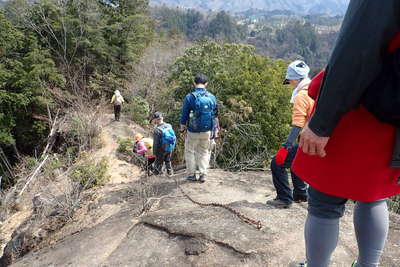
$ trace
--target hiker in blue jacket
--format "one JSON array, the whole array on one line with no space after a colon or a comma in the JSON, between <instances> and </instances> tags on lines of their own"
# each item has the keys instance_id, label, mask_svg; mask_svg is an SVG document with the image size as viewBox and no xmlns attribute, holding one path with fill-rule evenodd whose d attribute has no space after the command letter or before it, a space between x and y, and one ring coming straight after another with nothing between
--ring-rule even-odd
<instances>
[{"instance_id":1,"label":"hiker in blue jacket","mask_svg":"<svg viewBox=\"0 0 400 267\"><path fill-rule=\"evenodd\" d=\"M181 112L180 129L181 134L185 139L185 156L187 175L187 180L196 181L195 171L199 169L200 175L199 180L202 184L205 182L207 171L209 164L211 152L211 140L214 135L216 113L217 111L217 102L216 97L207 90L208 82L207 76L203 74L197 74L194 79L195 90L192 92L186 95Z\"/></svg>"},{"instance_id":2,"label":"hiker in blue jacket","mask_svg":"<svg viewBox=\"0 0 400 267\"><path fill-rule=\"evenodd\" d=\"M156 157L155 164L154 162L155 167L153 173L156 175L161 174L163 165L165 163L166 168L168 176L173 176L173 171L171 161L171 156L174 149L176 145L176 137L173 129L171 125L164 122L163 115L159 112L155 112L153 115L152 120L156 125L154 130L153 137L154 142L153 143L153 152Z\"/></svg>"}]
</instances>

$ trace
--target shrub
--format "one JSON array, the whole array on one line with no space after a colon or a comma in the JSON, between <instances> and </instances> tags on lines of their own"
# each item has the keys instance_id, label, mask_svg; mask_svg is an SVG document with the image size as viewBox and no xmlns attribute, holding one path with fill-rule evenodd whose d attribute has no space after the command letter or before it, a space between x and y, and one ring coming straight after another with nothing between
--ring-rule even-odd
<instances>
[{"instance_id":1,"label":"shrub","mask_svg":"<svg viewBox=\"0 0 400 267\"><path fill-rule=\"evenodd\" d=\"M100 124L101 126L101 119L100 112L105 109L101 104L96 106L88 105L82 102L77 102L73 108L68 111L65 119L60 126L60 130L63 140L62 149L73 157L78 155L82 151L88 150L95 147L98 142L98 137L101 131ZM69 147L75 147L71 151L67 151Z\"/></svg>"},{"instance_id":2,"label":"shrub","mask_svg":"<svg viewBox=\"0 0 400 267\"><path fill-rule=\"evenodd\" d=\"M96 163L85 154L83 153L81 162L76 165L73 169L71 173L71 177L74 181L78 181L84 189L91 188L98 185L103 185L109 180L110 176L108 173L108 161L106 158L102 158L99 162Z\"/></svg>"},{"instance_id":3,"label":"shrub","mask_svg":"<svg viewBox=\"0 0 400 267\"><path fill-rule=\"evenodd\" d=\"M269 159L268 149L265 144L265 140L260 126L258 125L242 123L236 123L224 131L221 138L221 143L217 150L216 159L219 167L226 169L239 170L247 170L253 168L265 167L265 166Z\"/></svg>"},{"instance_id":4,"label":"shrub","mask_svg":"<svg viewBox=\"0 0 400 267\"><path fill-rule=\"evenodd\" d=\"M119 145L117 152L118 152L124 155L128 156L132 156L133 154L133 150L134 142L131 138L127 137L128 138L119 138L118 137L117 142Z\"/></svg>"},{"instance_id":5,"label":"shrub","mask_svg":"<svg viewBox=\"0 0 400 267\"><path fill-rule=\"evenodd\" d=\"M131 99L127 99L127 103L123 108L125 113L128 114L128 118L139 124L143 126L149 124L149 120L148 122L149 117L150 109L149 105L146 100L140 97L132 97Z\"/></svg>"},{"instance_id":6,"label":"shrub","mask_svg":"<svg viewBox=\"0 0 400 267\"><path fill-rule=\"evenodd\" d=\"M27 171L32 171L38 164L38 160L34 157L27 156L22 159L23 164Z\"/></svg>"},{"instance_id":7,"label":"shrub","mask_svg":"<svg viewBox=\"0 0 400 267\"><path fill-rule=\"evenodd\" d=\"M42 172L44 177L55 178L62 173L62 171L68 168L71 164L67 157L61 154L54 154L49 157L49 158L43 168Z\"/></svg>"}]
</instances>

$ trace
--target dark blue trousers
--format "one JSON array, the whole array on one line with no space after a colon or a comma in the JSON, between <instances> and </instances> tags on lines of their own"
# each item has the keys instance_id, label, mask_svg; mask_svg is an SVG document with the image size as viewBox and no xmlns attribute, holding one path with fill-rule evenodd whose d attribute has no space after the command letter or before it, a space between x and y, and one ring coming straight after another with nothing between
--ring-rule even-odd
<instances>
[{"instance_id":1,"label":"dark blue trousers","mask_svg":"<svg viewBox=\"0 0 400 267\"><path fill-rule=\"evenodd\" d=\"M291 176L293 187L293 191L290 187L287 169L291 168L292 163L295 157L297 151L298 145L295 145L290 148L286 159L283 165L280 166L276 164L275 157L271 160L271 168L273 180L273 183L277 193L277 198L291 205L294 199L298 198L302 199L307 198L307 184L291 171Z\"/></svg>"}]
</instances>

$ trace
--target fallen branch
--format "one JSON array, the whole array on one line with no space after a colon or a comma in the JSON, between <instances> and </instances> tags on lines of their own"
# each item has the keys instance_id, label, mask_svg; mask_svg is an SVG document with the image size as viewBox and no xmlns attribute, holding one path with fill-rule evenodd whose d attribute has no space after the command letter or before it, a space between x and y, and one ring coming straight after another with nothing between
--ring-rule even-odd
<instances>
[{"instance_id":1,"label":"fallen branch","mask_svg":"<svg viewBox=\"0 0 400 267\"><path fill-rule=\"evenodd\" d=\"M38 120L50 122L50 119L47 117L43 115L37 114L33 113L35 114L32 114L32 118Z\"/></svg>"},{"instance_id":2,"label":"fallen branch","mask_svg":"<svg viewBox=\"0 0 400 267\"><path fill-rule=\"evenodd\" d=\"M267 168L255 168L249 167L245 167L241 170L246 171L261 171L259 172L271 171L271 169Z\"/></svg>"},{"instance_id":3,"label":"fallen branch","mask_svg":"<svg viewBox=\"0 0 400 267\"><path fill-rule=\"evenodd\" d=\"M178 182L176 178L173 178L177 187L186 198L193 203L198 205L202 207L211 207L209 206L215 207L219 207L224 209L232 213L238 217L241 220L246 223L255 227L256 229L261 230L263 226L260 220L257 221L251 218L250 218L229 206L225 204L217 203L214 202L210 203L203 203L195 200L185 192Z\"/></svg>"},{"instance_id":4,"label":"fallen branch","mask_svg":"<svg viewBox=\"0 0 400 267\"><path fill-rule=\"evenodd\" d=\"M49 156L50 155L46 155L43 160L35 170L31 176L30 179L29 177L26 183L22 189L19 193L18 196L20 197L23 193L27 187L36 176L39 172L40 170L46 162Z\"/></svg>"},{"instance_id":5,"label":"fallen branch","mask_svg":"<svg viewBox=\"0 0 400 267\"><path fill-rule=\"evenodd\" d=\"M58 128L57 121L58 116L59 112L59 110L58 110L55 117L48 137L48 141L45 148L42 153L42 157L47 154L48 150L49 152L53 146L55 142L57 129ZM49 120L51 120L50 116L51 116L49 112Z\"/></svg>"}]
</instances>

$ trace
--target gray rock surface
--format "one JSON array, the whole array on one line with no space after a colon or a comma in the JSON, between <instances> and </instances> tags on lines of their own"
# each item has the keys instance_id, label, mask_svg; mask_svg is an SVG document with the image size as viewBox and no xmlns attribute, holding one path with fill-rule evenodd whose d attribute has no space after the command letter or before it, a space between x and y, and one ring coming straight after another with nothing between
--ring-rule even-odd
<instances>
[{"instance_id":1,"label":"gray rock surface","mask_svg":"<svg viewBox=\"0 0 400 267\"><path fill-rule=\"evenodd\" d=\"M11 266L202 266L287 266L291 261L304 259L304 250L303 227L307 212L307 204L294 204L291 209L280 210L265 206L265 201L275 196L269 172L230 173L219 170L212 170L205 184L185 182L182 174L175 177L185 192L197 201L206 203L215 202L226 204L250 218L261 221L263 228L259 231L253 226L245 223L229 211L218 207L201 207L188 200L177 187L177 183L173 179L164 177L153 177L148 179L144 188L142 180L111 187L107 189L107 194L102 195L83 213L85 220L76 219L68 233L68 228L49 246L38 251L30 253ZM357 254L352 221L352 204L349 204L341 225L340 241L333 257L332 266L350 266ZM392 214L390 238L385 250L382 266L400 266L399 242L400 226L399 216ZM104 213L109 209L114 210L97 222L95 216L99 216L99 211ZM144 190L149 198L146 205L142 206ZM142 212L143 206L147 206L147 212ZM91 216L93 223L86 223Z\"/></svg>"}]
</instances>

